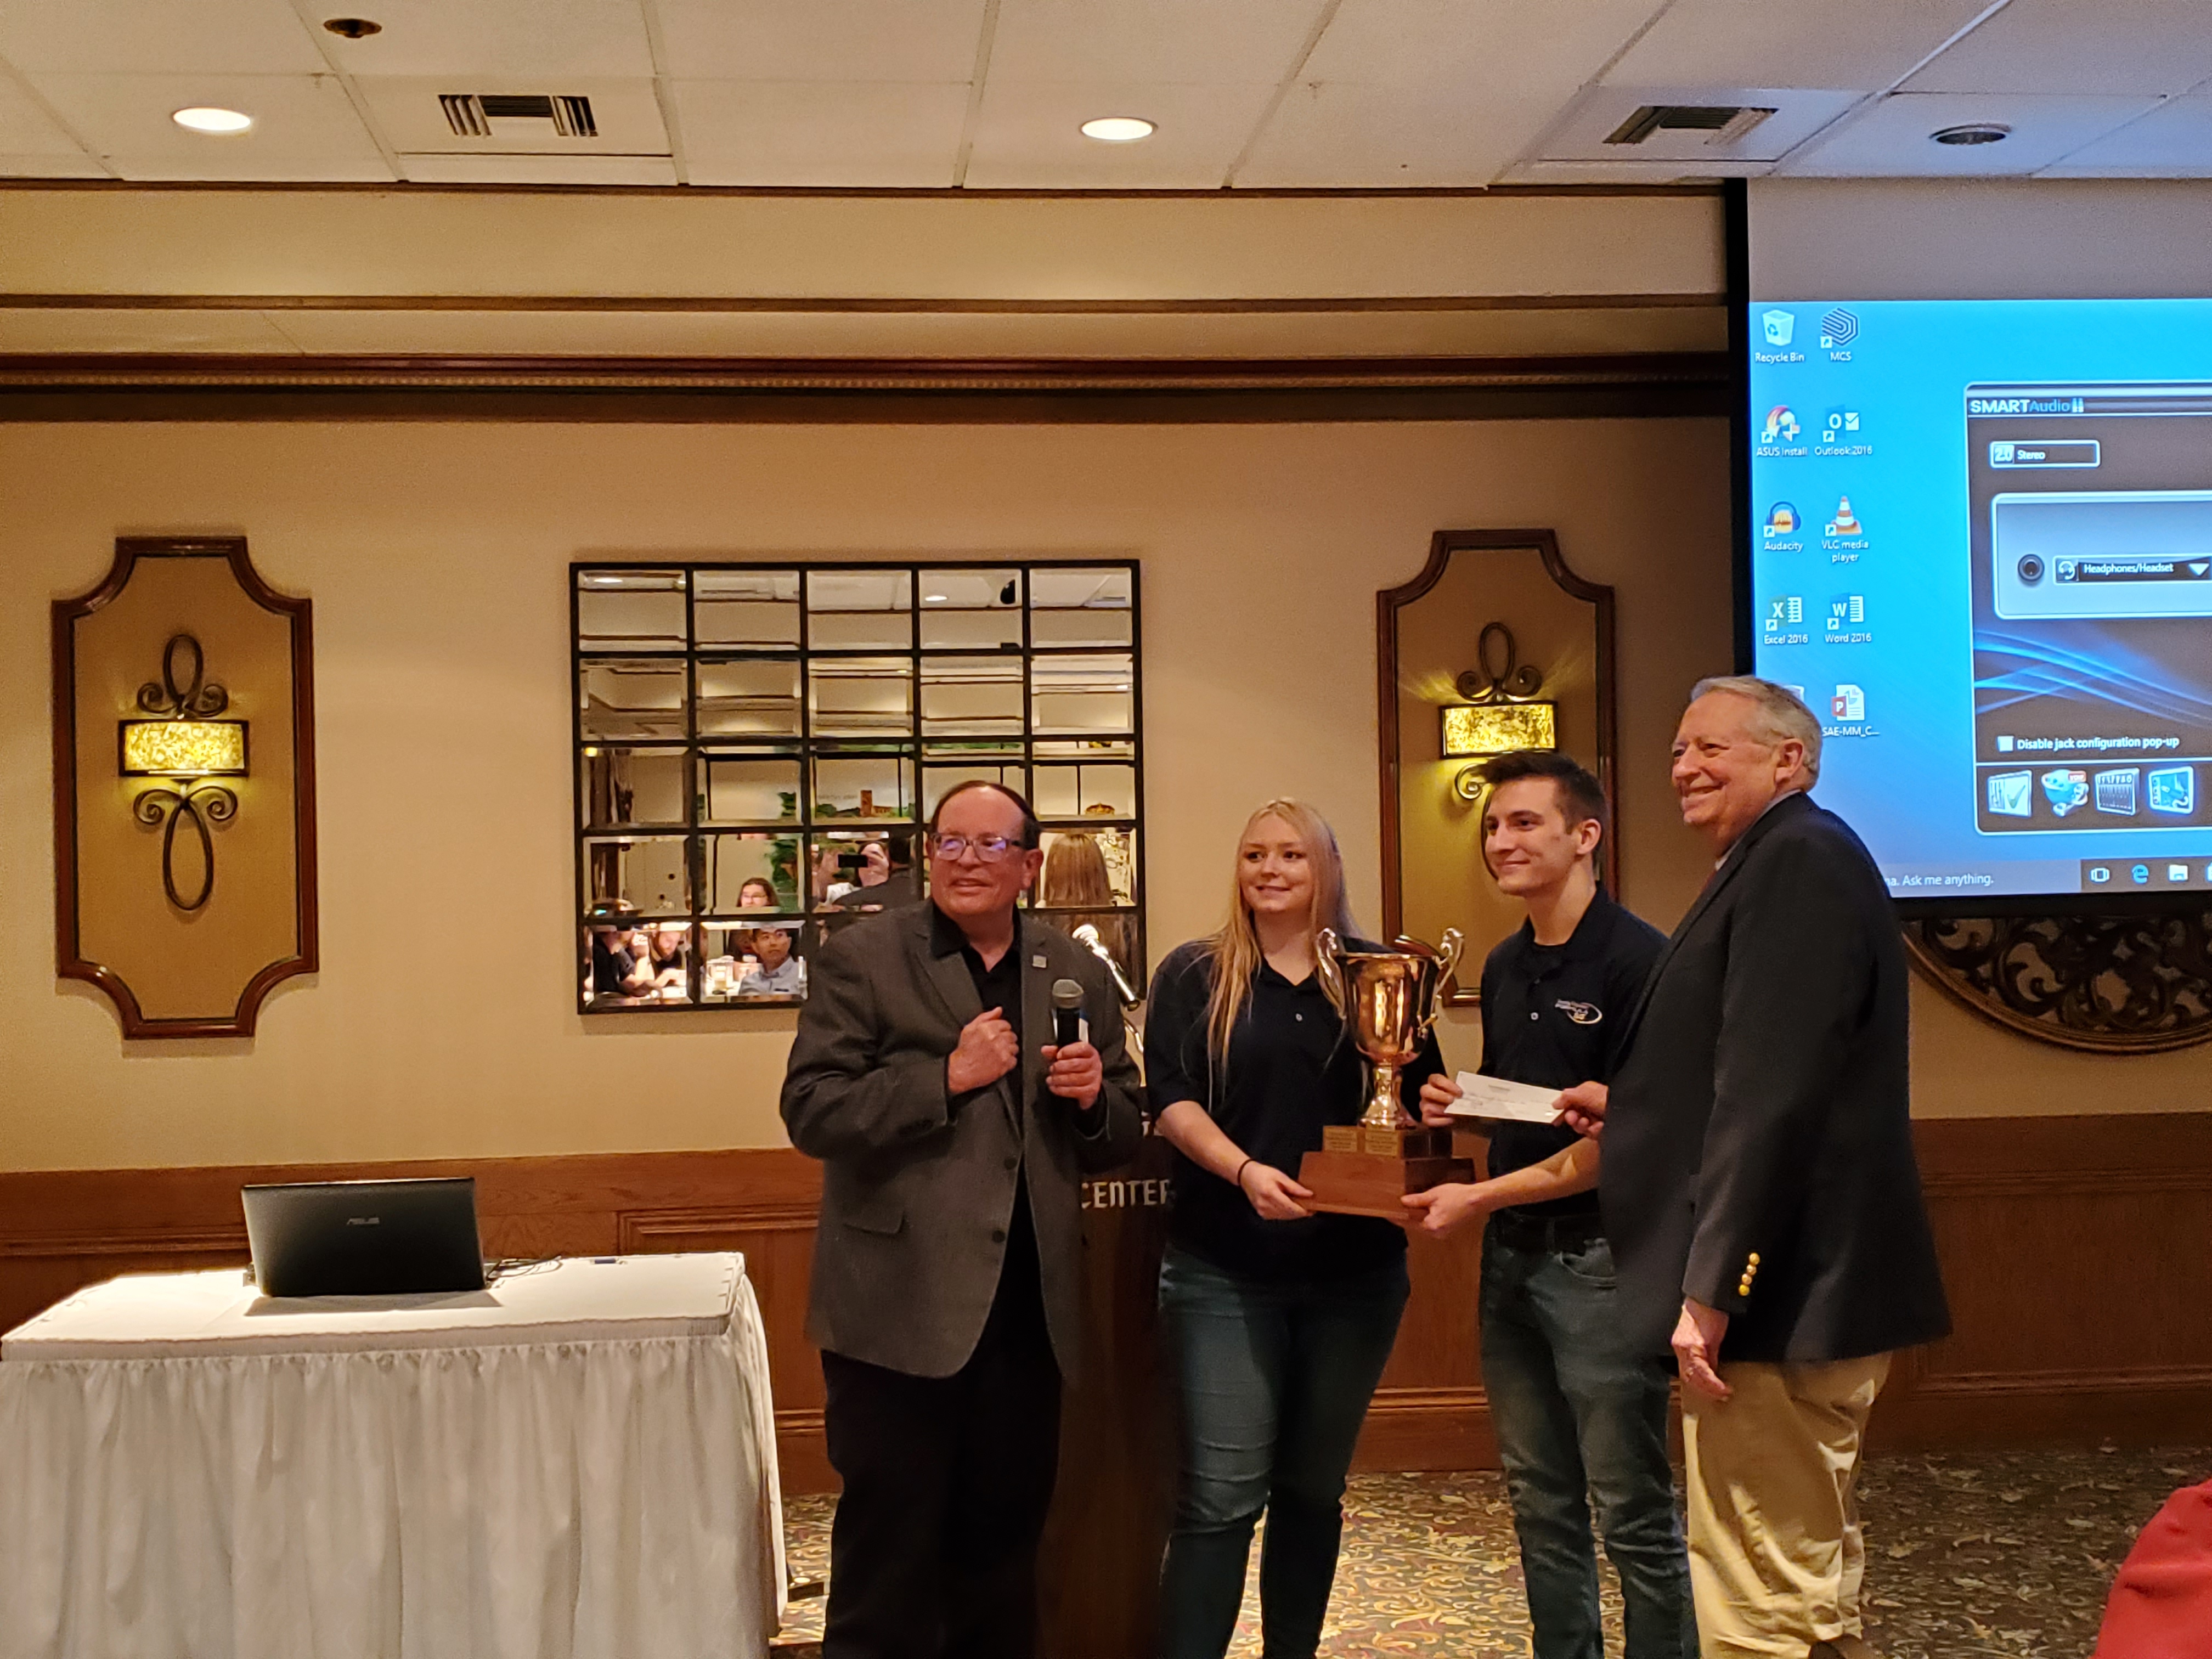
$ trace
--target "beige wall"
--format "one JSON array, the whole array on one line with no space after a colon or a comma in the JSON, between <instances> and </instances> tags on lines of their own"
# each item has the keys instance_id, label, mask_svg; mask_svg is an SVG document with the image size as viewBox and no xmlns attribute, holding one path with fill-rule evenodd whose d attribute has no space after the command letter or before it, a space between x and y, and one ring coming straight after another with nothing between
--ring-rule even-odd
<instances>
[{"instance_id":1,"label":"beige wall","mask_svg":"<svg viewBox=\"0 0 2212 1659\"><path fill-rule=\"evenodd\" d=\"M1632 905L1670 924L1702 881L1701 853L1673 821L1663 746L1686 685L1728 662L1725 431L1718 422L1084 428L319 425L0 427L0 889L14 925L0 933L0 1169L504 1155L779 1144L774 1103L791 1017L770 1012L582 1019L574 1012L565 564L581 556L1133 556L1144 561L1152 939L1155 954L1217 921L1232 837L1251 803L1281 792L1316 800L1339 827L1364 916L1377 915L1372 594L1415 573L1437 527L1552 526L1578 571L1620 597L1625 890ZM270 581L315 599L322 851L322 973L278 989L252 1041L124 1044L104 1000L52 975L46 600L93 584L118 533L244 532ZM2202 1056L2118 1061L2075 1058L2000 1033L1922 996L1918 1109L1929 1113L2161 1109L2202 1103ZM1447 1037L1455 1060L1473 1060L1464 1022Z\"/></svg>"}]
</instances>

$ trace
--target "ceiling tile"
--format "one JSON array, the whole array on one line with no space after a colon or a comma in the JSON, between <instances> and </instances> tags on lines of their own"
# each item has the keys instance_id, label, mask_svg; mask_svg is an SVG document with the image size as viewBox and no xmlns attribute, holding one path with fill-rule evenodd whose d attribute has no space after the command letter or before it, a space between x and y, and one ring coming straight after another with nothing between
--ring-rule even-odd
<instances>
[{"instance_id":1,"label":"ceiling tile","mask_svg":"<svg viewBox=\"0 0 2212 1659\"><path fill-rule=\"evenodd\" d=\"M639 0L377 0L364 10L383 27L381 33L356 40L325 35L330 58L349 74L366 76L465 76L507 82L549 76L611 79L652 76L654 67ZM319 17L332 14L301 0L305 10ZM561 93L566 87L542 86L532 89Z\"/></svg>"},{"instance_id":2,"label":"ceiling tile","mask_svg":"<svg viewBox=\"0 0 2212 1659\"><path fill-rule=\"evenodd\" d=\"M1790 176L2003 175L2034 173L2153 106L2147 98L1899 94L1869 104L1777 169ZM2001 143L1950 147L1933 142L1929 135L1944 127L1978 122L2002 123L2013 130Z\"/></svg>"},{"instance_id":3,"label":"ceiling tile","mask_svg":"<svg viewBox=\"0 0 2212 1659\"><path fill-rule=\"evenodd\" d=\"M1000 82L994 72L987 87L975 125L966 185L975 188L1058 188L1218 189L1274 93L1272 85L1199 85L1131 82ZM1136 116L1156 123L1155 134L1134 143L1103 143L1081 135L1081 122L1108 115Z\"/></svg>"},{"instance_id":4,"label":"ceiling tile","mask_svg":"<svg viewBox=\"0 0 2212 1659\"><path fill-rule=\"evenodd\" d=\"M35 100L11 78L0 72L0 152L27 155L81 154L80 147Z\"/></svg>"},{"instance_id":5,"label":"ceiling tile","mask_svg":"<svg viewBox=\"0 0 2212 1659\"><path fill-rule=\"evenodd\" d=\"M2174 98L2142 118L2068 155L2045 172L2051 177L2148 176L2212 177L2212 94Z\"/></svg>"},{"instance_id":6,"label":"ceiling tile","mask_svg":"<svg viewBox=\"0 0 2212 1659\"><path fill-rule=\"evenodd\" d=\"M530 155L406 155L399 161L409 181L420 183L462 184L631 185L673 185L678 182L673 161L666 155L554 156Z\"/></svg>"},{"instance_id":7,"label":"ceiling tile","mask_svg":"<svg viewBox=\"0 0 2212 1659\"><path fill-rule=\"evenodd\" d=\"M1323 7L1322 0L1001 0L990 63L989 82L1257 82L1273 87L1289 72Z\"/></svg>"},{"instance_id":8,"label":"ceiling tile","mask_svg":"<svg viewBox=\"0 0 2212 1659\"><path fill-rule=\"evenodd\" d=\"M969 81L974 70L987 0L907 0L888 6L877 0L655 0L667 74L678 79L836 82Z\"/></svg>"},{"instance_id":9,"label":"ceiling tile","mask_svg":"<svg viewBox=\"0 0 2212 1659\"><path fill-rule=\"evenodd\" d=\"M1301 71L1301 80L1345 81L1404 84L1461 82L1473 96L1530 75L1571 90L1593 76L1626 40L1665 3L1663 0L1589 0L1547 16L1544 29L1530 28L1526 8L1512 0L1345 0Z\"/></svg>"},{"instance_id":10,"label":"ceiling tile","mask_svg":"<svg viewBox=\"0 0 2212 1659\"><path fill-rule=\"evenodd\" d=\"M0 8L0 54L23 71L86 74L204 72L240 74L310 73L326 67L311 36L285 0L8 0Z\"/></svg>"},{"instance_id":11,"label":"ceiling tile","mask_svg":"<svg viewBox=\"0 0 2212 1659\"><path fill-rule=\"evenodd\" d=\"M95 149L126 178L145 179L389 180L392 175L335 76L50 75L35 77L36 87ZM255 126L241 135L213 136L187 131L169 118L173 111L197 104L237 109L255 118Z\"/></svg>"},{"instance_id":12,"label":"ceiling tile","mask_svg":"<svg viewBox=\"0 0 2212 1659\"><path fill-rule=\"evenodd\" d=\"M1785 88L1886 89L1989 6L1988 0L1675 0L1656 23L1606 74L1607 82L1660 85L1713 82Z\"/></svg>"},{"instance_id":13,"label":"ceiling tile","mask_svg":"<svg viewBox=\"0 0 2212 1659\"><path fill-rule=\"evenodd\" d=\"M696 81L677 82L674 92L689 179L697 185L945 188L952 183L970 91L967 83L847 82Z\"/></svg>"},{"instance_id":14,"label":"ceiling tile","mask_svg":"<svg viewBox=\"0 0 2212 1659\"><path fill-rule=\"evenodd\" d=\"M1346 0L1235 181L1246 186L1448 186L1486 185L1535 140L1567 102L1653 10L1660 0L1593 0L1551 15L1543 31L1529 29L1523 8L1502 0Z\"/></svg>"},{"instance_id":15,"label":"ceiling tile","mask_svg":"<svg viewBox=\"0 0 2212 1659\"><path fill-rule=\"evenodd\" d=\"M2047 94L2175 94L2212 75L2212 11L2198 0L2099 0L2092 6L2077 0L2014 0L1911 78L1905 89L1915 91Z\"/></svg>"},{"instance_id":16,"label":"ceiling tile","mask_svg":"<svg viewBox=\"0 0 2212 1659\"><path fill-rule=\"evenodd\" d=\"M1552 100L1539 97L1486 99L1477 105L1449 89L1403 88L1373 82L1330 82L1295 87L1272 118L1235 183L1253 188L1476 187L1489 184L1521 153L1555 112Z\"/></svg>"},{"instance_id":17,"label":"ceiling tile","mask_svg":"<svg viewBox=\"0 0 2212 1659\"><path fill-rule=\"evenodd\" d=\"M556 135L549 121L515 124L517 130L477 139L453 133L440 101L441 94L545 91L526 81L481 77L377 77L359 78L356 84L382 137L395 151L484 155L503 154L571 155L667 155L670 146L652 81L564 77L553 90L588 98L597 136L569 137Z\"/></svg>"},{"instance_id":18,"label":"ceiling tile","mask_svg":"<svg viewBox=\"0 0 2212 1659\"><path fill-rule=\"evenodd\" d=\"M112 176L100 162L77 150L64 154L28 155L0 154L0 177L41 179L64 178L105 178Z\"/></svg>"}]
</instances>

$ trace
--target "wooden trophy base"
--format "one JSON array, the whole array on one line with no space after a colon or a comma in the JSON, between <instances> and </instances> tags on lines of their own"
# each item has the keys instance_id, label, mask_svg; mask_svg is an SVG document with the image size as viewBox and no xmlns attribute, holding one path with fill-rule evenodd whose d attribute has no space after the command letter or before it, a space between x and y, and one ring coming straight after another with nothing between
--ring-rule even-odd
<instances>
[{"instance_id":1,"label":"wooden trophy base","mask_svg":"<svg viewBox=\"0 0 2212 1659\"><path fill-rule=\"evenodd\" d=\"M1331 1126L1324 1129L1324 1148L1304 1155L1298 1173L1298 1182L1314 1194L1304 1204L1309 1210L1376 1217L1405 1224L1416 1214L1400 1202L1405 1195L1448 1182L1473 1181L1474 1169L1471 1158L1453 1156L1451 1132L1424 1129L1379 1129L1357 1126Z\"/></svg>"}]
</instances>

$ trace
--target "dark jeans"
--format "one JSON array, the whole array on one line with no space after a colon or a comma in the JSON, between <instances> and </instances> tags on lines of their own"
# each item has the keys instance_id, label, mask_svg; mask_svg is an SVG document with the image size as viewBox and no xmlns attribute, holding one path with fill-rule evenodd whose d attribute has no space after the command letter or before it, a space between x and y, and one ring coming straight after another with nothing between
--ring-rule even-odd
<instances>
[{"instance_id":1,"label":"dark jeans","mask_svg":"<svg viewBox=\"0 0 2212 1659\"><path fill-rule=\"evenodd\" d=\"M1561 1249L1534 1249L1502 1242L1495 1223L1485 1238L1480 1301L1482 1364L1492 1419L1507 1475L1532 1620L1535 1659L1603 1659L1598 1581L1589 1502L1594 1497L1607 1553L1622 1580L1627 1659L1697 1659L1698 1646L1667 1445L1668 1378L1659 1362L1632 1354L1619 1342L1612 1254L1604 1238Z\"/></svg>"},{"instance_id":2,"label":"dark jeans","mask_svg":"<svg viewBox=\"0 0 2212 1659\"><path fill-rule=\"evenodd\" d=\"M976 1349L963 1370L946 1378L918 1377L823 1352L828 1455L843 1484L833 1524L823 1659L1030 1659L1036 1649L1036 1553L1056 1475L1061 1381L1046 1329L1035 1273L1009 1272Z\"/></svg>"},{"instance_id":3,"label":"dark jeans","mask_svg":"<svg viewBox=\"0 0 2212 1659\"><path fill-rule=\"evenodd\" d=\"M1238 1277L1171 1248L1162 1266L1159 1297L1179 1383L1183 1419L1183 1457L1176 1513L1163 1571L1160 1621L1164 1659L1220 1659L1231 1638L1242 1600L1251 1535L1262 1510L1267 1515L1260 1577L1265 1659L1311 1659L1317 1646L1336 1565L1345 1479L1370 1399L1389 1356L1409 1288L1404 1263L1335 1279L1278 1283Z\"/></svg>"}]
</instances>

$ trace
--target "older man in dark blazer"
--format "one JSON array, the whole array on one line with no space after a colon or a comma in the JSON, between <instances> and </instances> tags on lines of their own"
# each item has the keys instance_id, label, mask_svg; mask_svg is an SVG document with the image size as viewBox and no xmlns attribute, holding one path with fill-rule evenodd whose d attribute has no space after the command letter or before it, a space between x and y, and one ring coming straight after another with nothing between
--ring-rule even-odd
<instances>
[{"instance_id":1,"label":"older man in dark blazer","mask_svg":"<svg viewBox=\"0 0 2212 1659\"><path fill-rule=\"evenodd\" d=\"M1620 1275L1620 1307L1642 1346L1675 1353L1682 1376L1692 1578L1705 1659L1865 1654L1859 1589L1863 1560L1853 1499L1864 1424L1896 1351L1945 1335L1949 1322L1910 1135L1907 968L1883 879L1854 832L1808 797L1819 773L1821 727L1784 687L1741 676L1700 682L1675 737L1673 775L1684 819L1713 849L1716 871L1666 945L1630 1021L1627 1053L1609 1091L1590 1084L1569 1091L1570 1119L1591 1133L1602 1122L1601 1206Z\"/></svg>"},{"instance_id":2,"label":"older man in dark blazer","mask_svg":"<svg viewBox=\"0 0 2212 1659\"><path fill-rule=\"evenodd\" d=\"M823 1659L1024 1659L1035 1650L1036 1552L1055 1474L1061 1378L1075 1374L1080 1333L1080 1172L1127 1162L1141 1139L1136 1069L1124 1050L1119 1003L1097 957L1015 908L1042 863L1037 822L1018 793L991 784L965 784L945 794L930 823L930 901L858 921L836 934L816 958L782 1092L781 1112L795 1146L825 1164L807 1332L823 1351L828 1453L844 1485L835 1522ZM1085 1040L1054 1045L1052 990L1063 979L1082 988Z\"/></svg>"}]
</instances>

